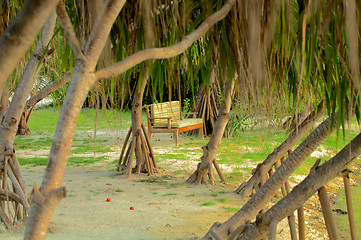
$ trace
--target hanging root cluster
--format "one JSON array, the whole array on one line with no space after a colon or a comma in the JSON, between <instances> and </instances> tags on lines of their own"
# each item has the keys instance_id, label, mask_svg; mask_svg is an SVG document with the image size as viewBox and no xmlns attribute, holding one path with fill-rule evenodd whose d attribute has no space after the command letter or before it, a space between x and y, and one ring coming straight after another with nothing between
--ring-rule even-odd
<instances>
[{"instance_id":1,"label":"hanging root cluster","mask_svg":"<svg viewBox=\"0 0 361 240\"><path fill-rule=\"evenodd\" d=\"M1 222L5 225L7 229L11 229L15 225L22 224L27 217L30 209L30 200L27 194L25 181L23 179L18 161L15 152L12 148L4 152L1 158L0 169L0 179L1 183L0 194L0 216Z\"/></svg>"},{"instance_id":2,"label":"hanging root cluster","mask_svg":"<svg viewBox=\"0 0 361 240\"><path fill-rule=\"evenodd\" d=\"M220 89L219 85L215 82L214 82L210 84L208 93L207 91L206 93L205 90L203 86L199 89L196 95L196 107L195 112L197 112L197 117L203 119L203 124L204 122L203 129L204 135L208 135L212 133L214 128L216 119L218 115L218 110L220 98L217 94L220 90Z\"/></svg>"},{"instance_id":3,"label":"hanging root cluster","mask_svg":"<svg viewBox=\"0 0 361 240\"><path fill-rule=\"evenodd\" d=\"M130 136L132 132L132 128L131 126L128 132L120 155L119 162L117 166L117 171L124 170L129 178L133 172L138 174L143 173L148 173L148 175L159 172L154 155L148 136L147 136L145 127L142 122L141 128L137 131L132 140L128 143ZM133 168L133 160L135 151L139 151L141 153L142 159L137 159L135 168ZM142 149L137 149L137 146L141 148Z\"/></svg>"}]
</instances>

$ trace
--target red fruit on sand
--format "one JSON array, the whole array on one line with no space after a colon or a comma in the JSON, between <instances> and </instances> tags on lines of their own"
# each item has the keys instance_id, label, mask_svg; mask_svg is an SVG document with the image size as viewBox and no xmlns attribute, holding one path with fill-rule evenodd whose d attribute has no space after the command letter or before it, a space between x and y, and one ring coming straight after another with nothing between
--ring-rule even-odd
<instances>
[{"instance_id":1,"label":"red fruit on sand","mask_svg":"<svg viewBox=\"0 0 361 240\"><path fill-rule=\"evenodd\" d=\"M131 205L130 210L134 210L134 207L132 206Z\"/></svg>"},{"instance_id":2,"label":"red fruit on sand","mask_svg":"<svg viewBox=\"0 0 361 240\"><path fill-rule=\"evenodd\" d=\"M157 140L160 141L160 139Z\"/></svg>"},{"instance_id":3,"label":"red fruit on sand","mask_svg":"<svg viewBox=\"0 0 361 240\"><path fill-rule=\"evenodd\" d=\"M120 139L118 136L118 141Z\"/></svg>"},{"instance_id":4,"label":"red fruit on sand","mask_svg":"<svg viewBox=\"0 0 361 240\"><path fill-rule=\"evenodd\" d=\"M170 138L173 138L173 136L170 136Z\"/></svg>"},{"instance_id":5,"label":"red fruit on sand","mask_svg":"<svg viewBox=\"0 0 361 240\"><path fill-rule=\"evenodd\" d=\"M86 135L89 137L90 137L90 135Z\"/></svg>"},{"instance_id":6,"label":"red fruit on sand","mask_svg":"<svg viewBox=\"0 0 361 240\"><path fill-rule=\"evenodd\" d=\"M106 202L111 202L111 200L112 199L108 198L107 197Z\"/></svg>"}]
</instances>

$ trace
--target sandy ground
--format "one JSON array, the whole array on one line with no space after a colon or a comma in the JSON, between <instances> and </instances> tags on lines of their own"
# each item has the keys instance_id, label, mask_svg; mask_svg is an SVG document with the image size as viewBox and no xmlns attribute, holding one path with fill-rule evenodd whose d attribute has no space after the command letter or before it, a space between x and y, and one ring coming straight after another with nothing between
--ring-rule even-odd
<instances>
[{"instance_id":1,"label":"sandy ground","mask_svg":"<svg viewBox=\"0 0 361 240\"><path fill-rule=\"evenodd\" d=\"M203 236L215 221L224 221L233 215L223 207L231 205L241 205L239 196L232 192L233 188L229 188L222 183L216 186L204 185L197 187L184 183L184 178L175 178L162 174L152 177L144 175L132 175L131 180L115 171L115 168L106 163L102 166L98 162L97 166L80 168L81 167L72 167L67 169L64 179L63 184L67 189L68 197L61 201L54 214L51 223L54 234L49 233L46 239L190 239ZM26 182L40 185L45 167L34 167L23 171ZM2 228L0 232L0 239L22 239L24 228L20 227L14 232L9 232ZM214 202L212 206L199 206L206 202ZM217 201L217 199L227 199L227 204ZM107 198L111 198L111 202L106 202ZM134 210L129 209L134 206Z\"/></svg>"}]
</instances>

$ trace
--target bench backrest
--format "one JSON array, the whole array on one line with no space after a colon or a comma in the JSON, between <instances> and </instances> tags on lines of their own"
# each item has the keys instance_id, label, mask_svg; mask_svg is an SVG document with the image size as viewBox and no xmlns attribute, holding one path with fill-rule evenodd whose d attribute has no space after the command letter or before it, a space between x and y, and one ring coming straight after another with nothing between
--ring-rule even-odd
<instances>
[{"instance_id":1,"label":"bench backrest","mask_svg":"<svg viewBox=\"0 0 361 240\"><path fill-rule=\"evenodd\" d=\"M179 101L169 101L171 102L167 102L154 104L151 105L151 115L153 118L160 117L172 117L172 119L176 120L180 119L181 115L181 107ZM154 123L167 123L167 119L154 119Z\"/></svg>"}]
</instances>

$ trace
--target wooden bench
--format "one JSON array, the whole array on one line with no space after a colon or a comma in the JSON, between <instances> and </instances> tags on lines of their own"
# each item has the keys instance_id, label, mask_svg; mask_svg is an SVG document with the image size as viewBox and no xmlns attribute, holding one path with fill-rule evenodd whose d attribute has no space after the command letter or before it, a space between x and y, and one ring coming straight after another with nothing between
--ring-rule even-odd
<instances>
[{"instance_id":1,"label":"wooden bench","mask_svg":"<svg viewBox=\"0 0 361 240\"><path fill-rule=\"evenodd\" d=\"M203 122L201 118L195 118L195 113L186 113L189 114L193 114L193 118L182 118L181 106L179 101L173 101L167 102L154 104L146 106L148 126L148 136L150 140L152 133L172 133L177 146L178 144L178 133L196 129L200 129L200 134L203 138Z\"/></svg>"}]
</instances>

